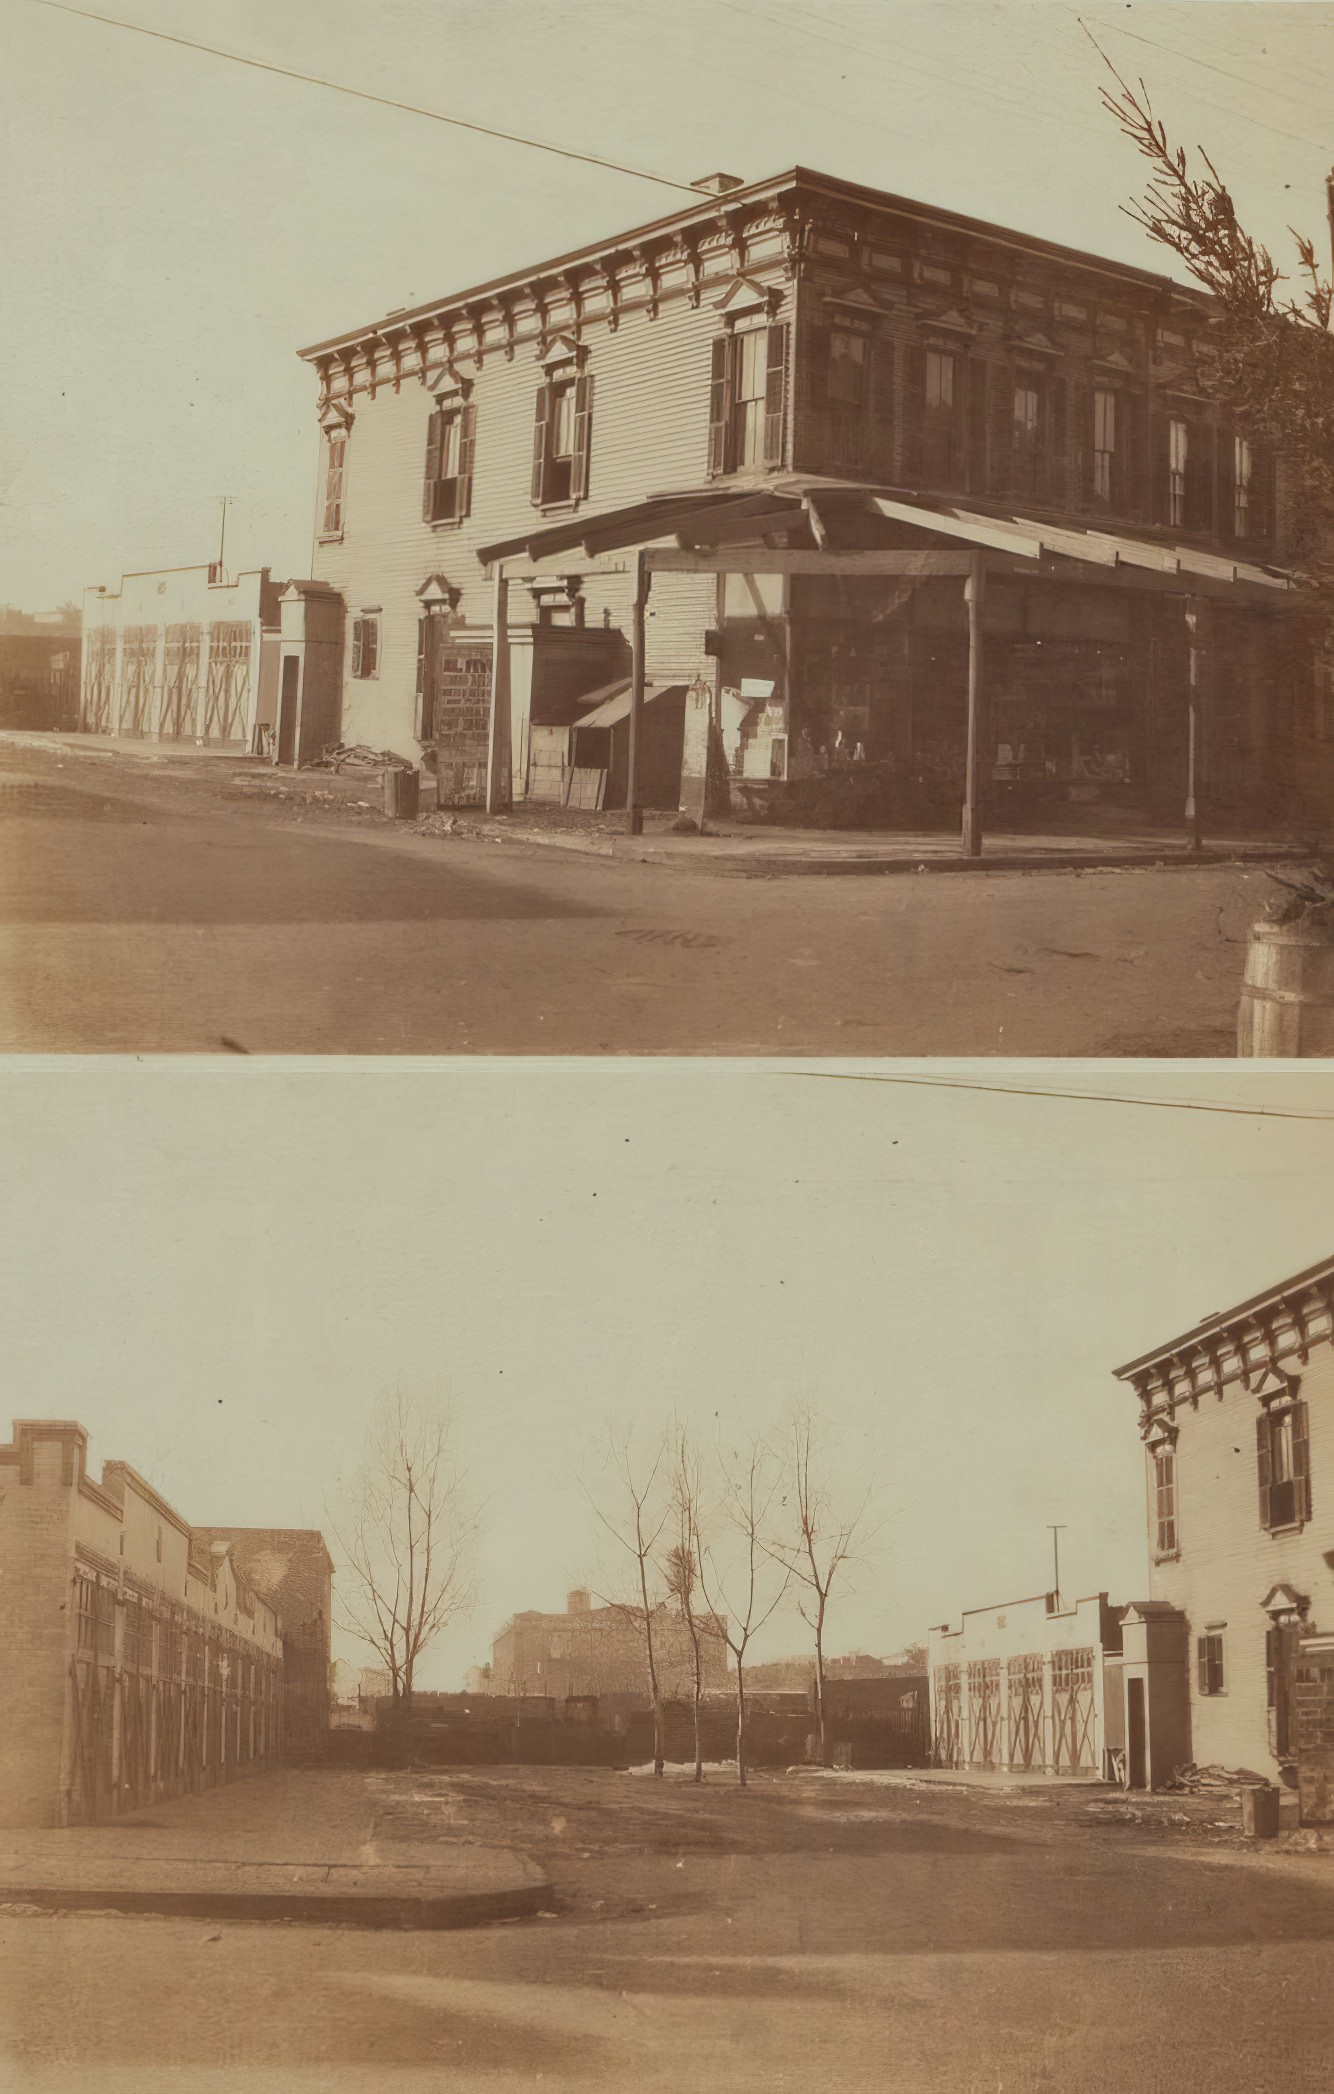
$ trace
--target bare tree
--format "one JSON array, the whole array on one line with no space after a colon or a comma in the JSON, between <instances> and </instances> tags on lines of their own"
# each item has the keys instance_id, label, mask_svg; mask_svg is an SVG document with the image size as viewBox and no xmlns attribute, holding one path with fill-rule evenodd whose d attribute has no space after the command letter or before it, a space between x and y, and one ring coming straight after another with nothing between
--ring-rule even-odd
<instances>
[{"instance_id":1,"label":"bare tree","mask_svg":"<svg viewBox=\"0 0 1334 2094\"><path fill-rule=\"evenodd\" d=\"M790 1577L769 1545L767 1528L771 1508L781 1483L781 1472L770 1451L757 1440L735 1464L724 1468L723 1503L726 1520L737 1542L736 1559L727 1572L720 1570L712 1544L697 1528L695 1540L695 1569L701 1594L735 1663L737 1704L736 1761L739 1786L747 1785L745 1663L751 1642L779 1605ZM765 1566L783 1575L768 1580L771 1590L765 1590Z\"/></svg>"},{"instance_id":2,"label":"bare tree","mask_svg":"<svg viewBox=\"0 0 1334 2094\"><path fill-rule=\"evenodd\" d=\"M692 1652L692 1692L695 1783L703 1781L703 1759L701 1717L704 1683L706 1638L719 1639L719 1625L706 1610L702 1615L697 1608L698 1569L703 1527L703 1491L700 1462L684 1430L675 1435L671 1493L676 1535L665 1561L668 1592L685 1625Z\"/></svg>"},{"instance_id":3,"label":"bare tree","mask_svg":"<svg viewBox=\"0 0 1334 2094\"><path fill-rule=\"evenodd\" d=\"M330 1523L350 1575L351 1590L338 1587L337 1604L341 1627L372 1648L388 1674L395 1717L405 1724L410 1714L419 1660L451 1621L469 1612L473 1599L470 1565L476 1523L467 1499L464 1477L453 1460L450 1415L418 1404L399 1393L382 1403L368 1435L362 1464L349 1483L345 1516Z\"/></svg>"},{"instance_id":4,"label":"bare tree","mask_svg":"<svg viewBox=\"0 0 1334 2094\"><path fill-rule=\"evenodd\" d=\"M1334 286L1322 272L1312 240L1293 229L1299 289L1295 297L1282 288L1290 282L1265 246L1242 226L1232 196L1209 157L1200 149L1201 174L1193 173L1186 149L1171 144L1142 81L1132 88L1101 52L1117 85L1102 92L1103 103L1152 170L1143 198L1124 208L1152 239L1175 254L1216 302L1198 376L1205 391L1229 406L1243 432L1281 447L1294 498L1290 506L1296 530L1295 575L1312 609L1327 619L1334 609Z\"/></svg>"},{"instance_id":5,"label":"bare tree","mask_svg":"<svg viewBox=\"0 0 1334 2094\"><path fill-rule=\"evenodd\" d=\"M634 1598L610 1601L624 1620L634 1622L642 1638L654 1731L654 1774L661 1778L665 1767L665 1719L655 1632L662 1618L666 1592L656 1553L671 1512L661 1480L667 1449L666 1436L657 1444L646 1467L637 1472L629 1449L617 1446L609 1430L609 1468L614 1479L619 1508L615 1516L604 1509L584 1486L598 1521L633 1563Z\"/></svg>"},{"instance_id":6,"label":"bare tree","mask_svg":"<svg viewBox=\"0 0 1334 2094\"><path fill-rule=\"evenodd\" d=\"M848 1560L871 1498L869 1489L853 1512L841 1515L834 1509L828 1479L813 1468L811 1415L803 1410L792 1418L789 1451L793 1532L776 1537L767 1545L800 1588L799 1610L813 1632L815 1652L815 1710L820 1764L826 1760L825 1654L824 1636L831 1591Z\"/></svg>"}]
</instances>

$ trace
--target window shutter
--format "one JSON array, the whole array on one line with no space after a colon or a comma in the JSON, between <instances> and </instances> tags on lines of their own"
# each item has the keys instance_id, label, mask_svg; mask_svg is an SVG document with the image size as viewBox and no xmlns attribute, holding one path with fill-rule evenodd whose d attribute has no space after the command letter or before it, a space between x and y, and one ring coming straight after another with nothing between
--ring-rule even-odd
<instances>
[{"instance_id":1,"label":"window shutter","mask_svg":"<svg viewBox=\"0 0 1334 2094\"><path fill-rule=\"evenodd\" d=\"M926 350L919 345L911 343L905 347L904 381L902 396L902 425L903 435L901 476L908 486L914 486L922 477L926 381Z\"/></svg>"},{"instance_id":2,"label":"window shutter","mask_svg":"<svg viewBox=\"0 0 1334 2094\"><path fill-rule=\"evenodd\" d=\"M1308 1408L1305 1400L1294 1402L1291 1414L1295 1510L1298 1520L1305 1522L1311 1519L1311 1492Z\"/></svg>"},{"instance_id":3,"label":"window shutter","mask_svg":"<svg viewBox=\"0 0 1334 2094\"><path fill-rule=\"evenodd\" d=\"M1150 518L1154 523L1166 526L1170 521L1170 423L1173 417L1158 410L1152 410L1150 417L1150 458L1149 503Z\"/></svg>"},{"instance_id":4,"label":"window shutter","mask_svg":"<svg viewBox=\"0 0 1334 2094\"><path fill-rule=\"evenodd\" d=\"M357 617L352 624L351 668L350 673L353 678L360 678L362 671L364 621Z\"/></svg>"},{"instance_id":5,"label":"window shutter","mask_svg":"<svg viewBox=\"0 0 1334 2094\"><path fill-rule=\"evenodd\" d=\"M441 476L441 456L444 437L445 417L443 410L435 409L428 418L423 493L423 520L430 522L436 518L436 489Z\"/></svg>"},{"instance_id":6,"label":"window shutter","mask_svg":"<svg viewBox=\"0 0 1334 2094\"><path fill-rule=\"evenodd\" d=\"M871 472L878 478L892 483L895 475L894 441L896 418L896 346L892 339L877 337L871 345Z\"/></svg>"},{"instance_id":7,"label":"window shutter","mask_svg":"<svg viewBox=\"0 0 1334 2094\"><path fill-rule=\"evenodd\" d=\"M989 413L990 441L989 478L992 493L1004 495L1012 491L1014 483L1014 395L1016 387L1016 373L1011 366L998 364L991 367Z\"/></svg>"},{"instance_id":8,"label":"window shutter","mask_svg":"<svg viewBox=\"0 0 1334 2094\"><path fill-rule=\"evenodd\" d=\"M1196 419L1188 422L1186 471L1186 526L1193 531L1204 532L1212 530L1214 521L1214 431L1206 424Z\"/></svg>"},{"instance_id":9,"label":"window shutter","mask_svg":"<svg viewBox=\"0 0 1334 2094\"><path fill-rule=\"evenodd\" d=\"M730 431L732 416L732 385L734 361L734 342L732 336L724 335L713 340L710 389L708 470L710 475L722 474L730 470Z\"/></svg>"},{"instance_id":10,"label":"window shutter","mask_svg":"<svg viewBox=\"0 0 1334 2094\"><path fill-rule=\"evenodd\" d=\"M593 377L590 372L582 372L576 378L571 470L571 499L579 499L587 495L590 479Z\"/></svg>"},{"instance_id":11,"label":"window shutter","mask_svg":"<svg viewBox=\"0 0 1334 2094\"><path fill-rule=\"evenodd\" d=\"M1262 1410L1256 1421L1257 1465L1260 1523L1267 1531L1271 1525L1271 1479L1272 1473L1271 1454L1270 1421L1268 1413Z\"/></svg>"},{"instance_id":12,"label":"window shutter","mask_svg":"<svg viewBox=\"0 0 1334 2094\"><path fill-rule=\"evenodd\" d=\"M1112 469L1112 508L1119 514L1130 517L1142 515L1143 449L1143 421L1139 401L1127 392L1115 390L1115 444ZM1091 453L1090 468L1087 484L1091 485Z\"/></svg>"},{"instance_id":13,"label":"window shutter","mask_svg":"<svg viewBox=\"0 0 1334 2094\"><path fill-rule=\"evenodd\" d=\"M1053 502L1071 508L1081 507L1081 449L1078 417L1071 414L1073 388L1066 378L1056 375L1043 386L1042 427L1045 443L1045 456L1039 481Z\"/></svg>"},{"instance_id":14,"label":"window shutter","mask_svg":"<svg viewBox=\"0 0 1334 2094\"><path fill-rule=\"evenodd\" d=\"M763 460L766 467L781 467L785 462L786 412L789 328L786 322L771 324L767 330L767 354Z\"/></svg>"},{"instance_id":15,"label":"window shutter","mask_svg":"<svg viewBox=\"0 0 1334 2094\"><path fill-rule=\"evenodd\" d=\"M1209 1692L1209 1645L1207 1636L1200 1635L1197 1639L1197 1680L1199 1693L1206 1696Z\"/></svg>"},{"instance_id":16,"label":"window shutter","mask_svg":"<svg viewBox=\"0 0 1334 2094\"><path fill-rule=\"evenodd\" d=\"M969 491L975 493L985 492L987 486L988 392L989 366L981 357L971 357L966 360L965 371L967 430L966 463L966 484Z\"/></svg>"},{"instance_id":17,"label":"window shutter","mask_svg":"<svg viewBox=\"0 0 1334 2094\"><path fill-rule=\"evenodd\" d=\"M469 402L462 407L460 417L457 495L454 514L461 519L468 516L471 510L475 444L476 416L477 412L475 403Z\"/></svg>"},{"instance_id":18,"label":"window shutter","mask_svg":"<svg viewBox=\"0 0 1334 2094\"><path fill-rule=\"evenodd\" d=\"M1236 539L1236 517L1235 432L1231 424L1217 431L1217 527L1220 535L1228 539Z\"/></svg>"},{"instance_id":19,"label":"window shutter","mask_svg":"<svg viewBox=\"0 0 1334 2094\"><path fill-rule=\"evenodd\" d=\"M362 644L362 676L371 678L377 674L378 665L379 619L369 618L364 621Z\"/></svg>"},{"instance_id":20,"label":"window shutter","mask_svg":"<svg viewBox=\"0 0 1334 2094\"><path fill-rule=\"evenodd\" d=\"M342 495L346 438L344 434L331 434L327 440L325 500L322 530L325 535L335 535L342 530Z\"/></svg>"},{"instance_id":21,"label":"window shutter","mask_svg":"<svg viewBox=\"0 0 1334 2094\"><path fill-rule=\"evenodd\" d=\"M536 397L533 448L531 499L534 505L541 505L543 499L547 454L548 424L551 394L551 388L545 385L540 388Z\"/></svg>"}]
</instances>

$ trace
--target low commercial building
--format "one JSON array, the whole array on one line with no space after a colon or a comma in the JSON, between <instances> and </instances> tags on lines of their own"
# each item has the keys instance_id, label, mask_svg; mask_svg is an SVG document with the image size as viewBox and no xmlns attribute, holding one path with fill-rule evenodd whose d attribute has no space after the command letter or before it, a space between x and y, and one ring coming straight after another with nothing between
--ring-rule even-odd
<instances>
[{"instance_id":1,"label":"low commercial building","mask_svg":"<svg viewBox=\"0 0 1334 2094\"><path fill-rule=\"evenodd\" d=\"M85 590L82 696L78 724L83 731L127 739L191 743L265 754L275 732L281 591L266 568L228 577L216 564L125 574L116 590L101 586Z\"/></svg>"},{"instance_id":2,"label":"low commercial building","mask_svg":"<svg viewBox=\"0 0 1334 2094\"><path fill-rule=\"evenodd\" d=\"M1145 1449L1150 1598L1126 1614L1126 1759L1132 1785L1158 1786L1183 1761L1247 1769L1301 1784L1303 1817L1334 1815L1334 1262L1332 1257L1200 1323L1115 1370L1135 1395Z\"/></svg>"},{"instance_id":3,"label":"low commercial building","mask_svg":"<svg viewBox=\"0 0 1334 2094\"><path fill-rule=\"evenodd\" d=\"M565 1614L517 1613L493 1640L490 1693L550 1698L615 1695L648 1698L645 1628L635 1609L608 1605L594 1606L586 1589L570 1591ZM694 1648L687 1625L679 1613L664 1606L654 1611L653 1622L654 1654L663 1699L690 1700L693 1691ZM730 1681L722 1623L710 1615L702 1642L703 1685L706 1691L728 1691Z\"/></svg>"},{"instance_id":4,"label":"low commercial building","mask_svg":"<svg viewBox=\"0 0 1334 2094\"><path fill-rule=\"evenodd\" d=\"M0 728L57 731L75 727L79 715L81 628L78 610L71 606L52 614L29 615L8 606L0 606Z\"/></svg>"},{"instance_id":5,"label":"low commercial building","mask_svg":"<svg viewBox=\"0 0 1334 2094\"><path fill-rule=\"evenodd\" d=\"M931 1628L928 1643L933 1764L938 1766L1102 1777L1110 1773L1122 1744L1120 1714L1121 1619L1105 1593L1068 1603L1051 1593L963 1613L959 1628Z\"/></svg>"},{"instance_id":6,"label":"low commercial building","mask_svg":"<svg viewBox=\"0 0 1334 2094\"><path fill-rule=\"evenodd\" d=\"M125 1461L105 1462L99 1483L86 1470L87 1431L74 1421L18 1420L8 1445L0 1445L0 1646L5 1658L5 1721L0 1733L0 1823L37 1826L97 1821L273 1763L282 1746L282 1625L277 1611L238 1569L232 1547L193 1528Z\"/></svg>"},{"instance_id":7,"label":"low commercial building","mask_svg":"<svg viewBox=\"0 0 1334 2094\"><path fill-rule=\"evenodd\" d=\"M287 1756L320 1754L329 1729L331 1685L331 1625L333 1564L322 1534L317 1530L214 1527L195 1529L213 1547L226 1549L242 1578L282 1617L284 1741Z\"/></svg>"}]
</instances>

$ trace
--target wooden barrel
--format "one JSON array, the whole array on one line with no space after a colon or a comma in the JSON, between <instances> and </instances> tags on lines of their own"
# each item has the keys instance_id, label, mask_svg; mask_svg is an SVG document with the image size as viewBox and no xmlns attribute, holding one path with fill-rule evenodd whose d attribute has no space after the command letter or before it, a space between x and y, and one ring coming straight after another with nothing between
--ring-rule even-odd
<instances>
[{"instance_id":1,"label":"wooden barrel","mask_svg":"<svg viewBox=\"0 0 1334 2094\"><path fill-rule=\"evenodd\" d=\"M1334 922L1326 905L1289 924L1260 921L1252 926L1239 1008L1237 1049L1238 1057L1334 1057Z\"/></svg>"}]
</instances>

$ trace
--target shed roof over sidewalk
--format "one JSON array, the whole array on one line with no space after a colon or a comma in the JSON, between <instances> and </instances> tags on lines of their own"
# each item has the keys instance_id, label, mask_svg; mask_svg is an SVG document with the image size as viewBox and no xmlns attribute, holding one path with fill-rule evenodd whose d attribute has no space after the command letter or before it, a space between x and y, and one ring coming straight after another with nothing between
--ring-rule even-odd
<instances>
[{"instance_id":1,"label":"shed roof over sidewalk","mask_svg":"<svg viewBox=\"0 0 1334 2094\"><path fill-rule=\"evenodd\" d=\"M779 572L917 576L963 573L980 554L991 572L1127 585L1163 592L1278 606L1293 589L1292 576L1277 566L1223 556L1153 533L1115 532L1002 510L991 512L872 483L784 474L754 482L650 496L636 504L547 526L478 549L484 566L523 560L537 569L573 555L590 560L631 549L643 552L651 571Z\"/></svg>"}]
</instances>

